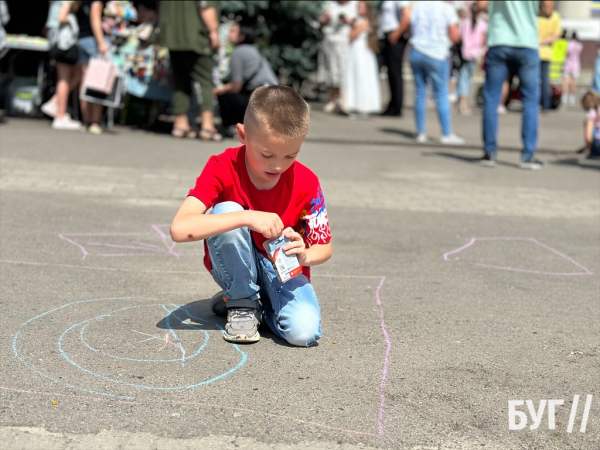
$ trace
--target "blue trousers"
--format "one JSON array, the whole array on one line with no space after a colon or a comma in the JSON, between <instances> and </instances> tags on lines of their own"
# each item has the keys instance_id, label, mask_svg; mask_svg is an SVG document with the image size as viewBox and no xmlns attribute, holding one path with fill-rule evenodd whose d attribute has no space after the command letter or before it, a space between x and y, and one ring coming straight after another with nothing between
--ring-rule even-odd
<instances>
[{"instance_id":1,"label":"blue trousers","mask_svg":"<svg viewBox=\"0 0 600 450\"><path fill-rule=\"evenodd\" d=\"M500 102L502 86L508 75L509 70L519 76L521 98L523 106L523 115L521 131L523 145L522 160L527 161L534 157L538 136L539 73L540 65L538 50L529 48L522 48L503 46L496 46L489 49L486 58L486 77L483 92L484 97L483 120L483 129L484 151L488 154L495 155L497 151L498 117L497 108Z\"/></svg>"},{"instance_id":2,"label":"blue trousers","mask_svg":"<svg viewBox=\"0 0 600 450\"><path fill-rule=\"evenodd\" d=\"M206 239L212 265L212 274L215 281L225 292L228 307L253 307L260 300L263 310L263 319L274 334L297 346L313 346L321 336L321 317L319 303L312 285L302 273L284 283L280 282L270 261L258 251L253 242L250 229L243 227ZM210 214L219 214L243 210L242 206L234 202L224 202L216 205Z\"/></svg>"},{"instance_id":3,"label":"blue trousers","mask_svg":"<svg viewBox=\"0 0 600 450\"><path fill-rule=\"evenodd\" d=\"M419 134L425 132L426 101L427 91L427 82L430 81L437 108L438 115L442 130L442 134L445 136L452 134L451 119L447 88L447 78L448 64L447 60L438 60L425 55L412 47L409 54L409 60L413 73L415 85L415 106L414 106L417 131Z\"/></svg>"}]
</instances>

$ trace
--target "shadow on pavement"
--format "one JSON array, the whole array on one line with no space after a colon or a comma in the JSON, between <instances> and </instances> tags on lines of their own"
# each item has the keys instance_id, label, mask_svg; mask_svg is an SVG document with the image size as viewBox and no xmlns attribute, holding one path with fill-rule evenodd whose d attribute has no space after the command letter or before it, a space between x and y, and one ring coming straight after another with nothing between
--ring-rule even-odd
<instances>
[{"instance_id":1,"label":"shadow on pavement","mask_svg":"<svg viewBox=\"0 0 600 450\"><path fill-rule=\"evenodd\" d=\"M455 159L472 165L477 166L476 162L481 156L473 157L459 155L451 153L443 152L421 152L422 156L431 156L435 157L437 156ZM519 167L515 164L499 161L495 162L498 166L502 166L515 168ZM478 167L486 168L488 167L479 166Z\"/></svg>"},{"instance_id":2,"label":"shadow on pavement","mask_svg":"<svg viewBox=\"0 0 600 450\"><path fill-rule=\"evenodd\" d=\"M401 129L395 128L378 128L378 131L380 131L384 133L393 134L397 134L410 139L415 139L417 135L414 131L409 131Z\"/></svg>"},{"instance_id":3,"label":"shadow on pavement","mask_svg":"<svg viewBox=\"0 0 600 450\"><path fill-rule=\"evenodd\" d=\"M157 328L170 330L188 330L191 328L201 330L206 330L223 331L227 320L226 318L215 315L210 308L211 298L194 301L180 307L170 313L156 324ZM270 340L279 345L286 347L295 347L283 339L272 333L268 325L262 322L259 329L262 340ZM244 342L238 342L238 344L244 344Z\"/></svg>"},{"instance_id":4,"label":"shadow on pavement","mask_svg":"<svg viewBox=\"0 0 600 450\"><path fill-rule=\"evenodd\" d=\"M596 160L590 160L575 158L570 158L566 159L563 159L552 162L553 165L557 165L578 167L584 169L600 170L600 161Z\"/></svg>"}]
</instances>

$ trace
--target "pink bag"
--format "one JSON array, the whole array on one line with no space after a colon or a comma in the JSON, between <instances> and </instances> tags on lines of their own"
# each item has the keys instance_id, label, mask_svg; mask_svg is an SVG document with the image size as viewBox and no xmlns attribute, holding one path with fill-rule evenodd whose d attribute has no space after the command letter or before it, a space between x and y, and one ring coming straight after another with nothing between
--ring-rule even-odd
<instances>
[{"instance_id":1,"label":"pink bag","mask_svg":"<svg viewBox=\"0 0 600 450\"><path fill-rule=\"evenodd\" d=\"M92 58L89 63L87 69L84 81L84 87L88 89L109 95L112 92L117 72L117 67L113 62L105 59L97 58Z\"/></svg>"}]
</instances>

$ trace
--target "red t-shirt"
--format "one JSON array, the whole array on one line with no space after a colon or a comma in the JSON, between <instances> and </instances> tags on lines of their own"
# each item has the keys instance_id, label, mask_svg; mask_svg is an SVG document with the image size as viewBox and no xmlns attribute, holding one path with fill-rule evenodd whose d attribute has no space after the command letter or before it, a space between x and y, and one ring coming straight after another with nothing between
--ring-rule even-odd
<instances>
[{"instance_id":1,"label":"red t-shirt","mask_svg":"<svg viewBox=\"0 0 600 450\"><path fill-rule=\"evenodd\" d=\"M252 184L247 171L245 157L245 146L230 148L221 154L212 156L197 179L195 187L189 191L189 195L198 198L208 208L226 201L232 201L241 205L243 209L275 213L280 217L285 227L291 227L302 236L307 247L316 244L325 244L331 241L331 233L323 194L317 176L307 167L296 161L281 176L276 186L269 190L259 190ZM262 245L266 239L262 234L251 231L252 237L257 249L265 256L268 256ZM205 242L204 264L210 272L211 265L209 253ZM310 280L310 267L303 267L303 272Z\"/></svg>"}]
</instances>

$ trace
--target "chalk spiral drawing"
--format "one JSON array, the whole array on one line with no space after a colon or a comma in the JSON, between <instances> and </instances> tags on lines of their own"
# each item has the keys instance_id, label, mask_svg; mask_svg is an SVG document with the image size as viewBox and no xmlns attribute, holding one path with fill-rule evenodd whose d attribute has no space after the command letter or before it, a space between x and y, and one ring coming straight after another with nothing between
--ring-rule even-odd
<instances>
[{"instance_id":1,"label":"chalk spiral drawing","mask_svg":"<svg viewBox=\"0 0 600 450\"><path fill-rule=\"evenodd\" d=\"M129 305L107 311L95 316L70 325L61 333L56 342L59 353L63 359L81 371L103 381L117 385L156 391L172 391L196 388L220 380L241 368L247 362L247 355L235 344L226 346L239 354L239 361L235 366L208 379L198 380L186 385L172 386L153 385L127 382L104 375L84 366L82 359L89 362L93 358L103 358L140 363L171 363L175 365L171 370L175 373L177 365L183 370L188 362L199 356L206 347L210 338L209 333L198 326L185 322L188 318L198 323L209 324L222 332L222 328L216 323L195 316L185 307L155 303L156 299L140 297L114 297L75 301L45 312L28 320L21 325L13 338L12 347L14 355L32 371L52 381L93 394L124 399L133 399L133 397L120 395L113 392L105 392L91 389L64 381L65 376L58 378L46 373L33 362L28 360L25 353L20 350L24 340L23 334L27 330L34 332L43 318L50 318L58 313L68 316L67 311L100 303L130 303ZM161 316L167 315L164 321L167 331L164 337L149 334L131 329L131 334L145 339L137 340L142 344L160 340L163 344L159 351L170 345L178 350L181 356L177 358L163 359L137 358L112 354L95 348L86 338L86 331L89 325L104 321L120 313L137 308L153 308L162 311ZM172 321L177 321L177 325L203 333L204 340L194 352L188 354L181 336L175 332ZM88 350L87 356L74 357L65 344L78 329L79 346ZM105 335L110 338L126 332L128 330L113 330ZM145 304L132 304L141 301ZM183 313L186 317L178 315Z\"/></svg>"},{"instance_id":2,"label":"chalk spiral drawing","mask_svg":"<svg viewBox=\"0 0 600 450\"><path fill-rule=\"evenodd\" d=\"M558 276L583 276L594 275L591 271L573 259L557 250L531 237L487 237L479 238L473 237L464 245L448 252L443 255L444 261L450 261L450 256L464 251L473 246L476 242L495 241L512 241L531 242L552 253L564 259L579 268L582 272L558 272L540 271L536 270L493 265L480 263L475 263L476 266L500 270L510 271L543 275Z\"/></svg>"},{"instance_id":3,"label":"chalk spiral drawing","mask_svg":"<svg viewBox=\"0 0 600 450\"><path fill-rule=\"evenodd\" d=\"M193 316L187 308L171 304L174 310L170 310L165 304L155 303L118 308L71 325L59 336L58 345L61 356L72 365L91 376L119 385L157 391L170 391L196 388L217 381L241 368L247 362L247 355L236 344L230 345L242 356L235 367L210 379L184 386L170 387L156 387L124 382L94 372L85 368L67 353L63 347L64 339L78 328L80 344L89 351L111 359L149 363L177 363L183 367L187 361L199 355L208 343L209 337L207 332L183 321L175 312L181 311L188 317L197 322L210 323L223 331L218 324ZM169 345L178 347L182 357L174 359L146 359L125 357L99 350L89 343L85 337L87 328L91 324L108 318L116 313L142 307L159 307L170 313L165 320L169 333L163 337L134 330L131 332L146 337L141 342L162 342L161 350ZM75 385L47 374L28 361L19 349L19 341L24 330L33 325L39 319L73 306L94 302L146 300L157 301L153 298L135 297L116 297L75 301L47 311L24 322L13 337L12 346L14 355L33 372L51 381L91 394L99 395L106 398L122 401L133 401L134 397L92 390L83 386ZM375 302L379 311L380 325L386 344L383 365L379 387L379 408L377 418L377 425L380 438L384 436L385 392L392 342L387 331L380 292L386 278L382 276L356 275L337 275L313 274L313 278L329 278L378 279L379 283L375 295ZM171 318L177 319L178 323L190 328L202 331L205 337L204 341L193 354L187 356L178 336L170 325ZM193 404L203 404L220 408L260 413L266 416L283 417L301 423L313 426L356 434L371 435L371 433L334 427L279 414L272 414L245 408L232 408L226 406L197 402ZM40 266L51 266L99 271L118 271L133 272L132 268L115 269L107 267L88 267L54 263L48 263L25 261L0 260L1 263ZM171 271L139 270L134 272L153 273L183 273L199 275L206 275L207 271ZM0 389L26 393L33 392L1 386ZM80 247L84 254L83 260L87 254L84 248ZM58 235L69 242L65 235ZM96 233L86 234L97 236L102 234ZM165 241L168 237L163 233ZM76 242L70 242L78 246Z\"/></svg>"}]
</instances>

